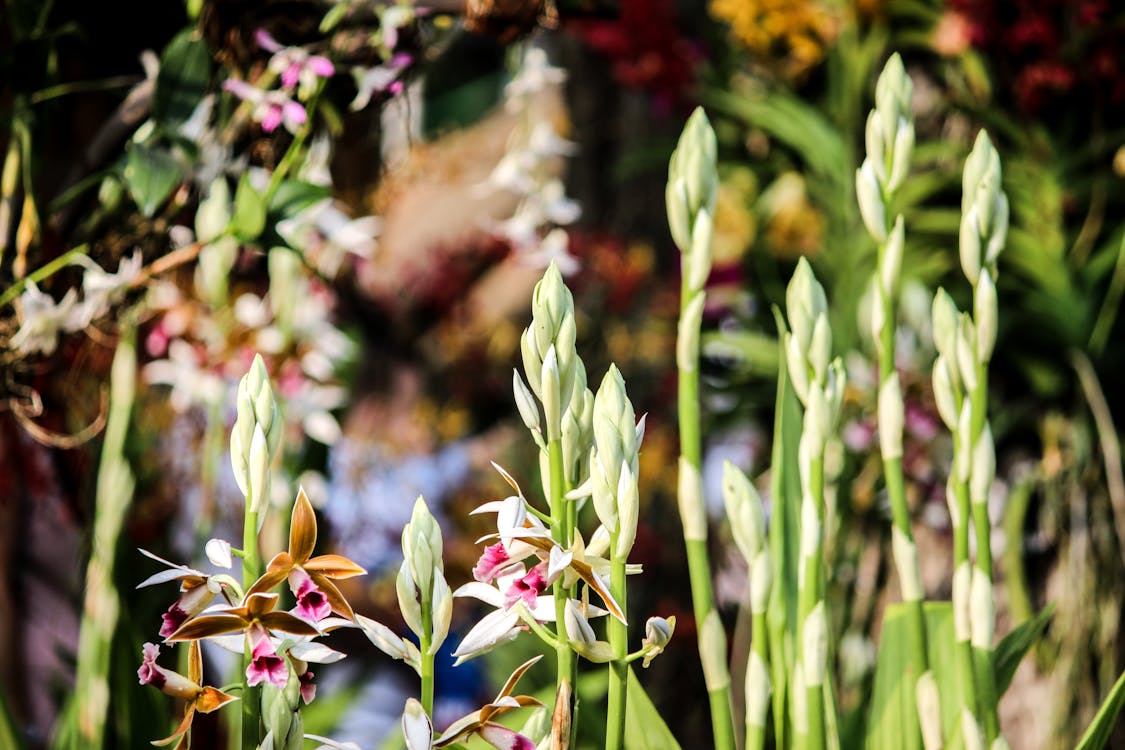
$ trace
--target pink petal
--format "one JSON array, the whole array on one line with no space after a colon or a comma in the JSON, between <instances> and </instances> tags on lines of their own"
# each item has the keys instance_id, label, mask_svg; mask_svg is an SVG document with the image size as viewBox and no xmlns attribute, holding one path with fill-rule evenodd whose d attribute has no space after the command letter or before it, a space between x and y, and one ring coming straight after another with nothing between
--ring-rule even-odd
<instances>
[{"instance_id":1,"label":"pink petal","mask_svg":"<svg viewBox=\"0 0 1125 750\"><path fill-rule=\"evenodd\" d=\"M288 679L288 670L284 660L278 656L268 637L261 637L252 649L252 660L246 671L248 686L255 686L264 681L268 681L280 689L285 687Z\"/></svg>"},{"instance_id":2,"label":"pink petal","mask_svg":"<svg viewBox=\"0 0 1125 750\"><path fill-rule=\"evenodd\" d=\"M307 66L320 77L325 78L331 77L334 73L334 66L330 60L322 56L316 55L309 57L306 63Z\"/></svg>"},{"instance_id":3,"label":"pink petal","mask_svg":"<svg viewBox=\"0 0 1125 750\"><path fill-rule=\"evenodd\" d=\"M509 556L503 544L497 543L486 548L472 571L475 579L483 583L490 583L496 575L510 560Z\"/></svg>"},{"instance_id":4,"label":"pink petal","mask_svg":"<svg viewBox=\"0 0 1125 750\"><path fill-rule=\"evenodd\" d=\"M544 563L535 566L525 575L512 583L505 594L505 606L510 607L522 599L528 607L533 607L537 602L538 596L546 587L546 582L543 571Z\"/></svg>"},{"instance_id":5,"label":"pink petal","mask_svg":"<svg viewBox=\"0 0 1125 750\"><path fill-rule=\"evenodd\" d=\"M291 88L297 85L302 67L301 63L293 62L283 71L280 77L282 84L286 87Z\"/></svg>"},{"instance_id":6,"label":"pink petal","mask_svg":"<svg viewBox=\"0 0 1125 750\"><path fill-rule=\"evenodd\" d=\"M299 676L300 688L300 695L305 704L309 704L314 700L316 692L316 686L313 680L314 675L311 671L307 671Z\"/></svg>"},{"instance_id":7,"label":"pink petal","mask_svg":"<svg viewBox=\"0 0 1125 750\"><path fill-rule=\"evenodd\" d=\"M259 47L267 51L274 52L281 50L284 47L271 36L265 29L260 28L255 31L255 39Z\"/></svg>"},{"instance_id":8,"label":"pink petal","mask_svg":"<svg viewBox=\"0 0 1125 750\"><path fill-rule=\"evenodd\" d=\"M260 93L259 89L240 79L232 78L224 81L223 85L223 89L243 100L257 100Z\"/></svg>"},{"instance_id":9,"label":"pink petal","mask_svg":"<svg viewBox=\"0 0 1125 750\"><path fill-rule=\"evenodd\" d=\"M179 600L176 600L162 616L162 625L159 631L159 635L164 638L171 636L188 618L188 613L181 608Z\"/></svg>"},{"instance_id":10,"label":"pink petal","mask_svg":"<svg viewBox=\"0 0 1125 750\"><path fill-rule=\"evenodd\" d=\"M271 104L261 122L262 130L268 133L273 132L282 121L283 111L281 107L276 105Z\"/></svg>"},{"instance_id":11,"label":"pink petal","mask_svg":"<svg viewBox=\"0 0 1125 750\"><path fill-rule=\"evenodd\" d=\"M323 591L316 585L304 570L298 568L290 573L289 582L297 600L295 609L298 616L311 621L317 622L331 615L331 605Z\"/></svg>"},{"instance_id":12,"label":"pink petal","mask_svg":"<svg viewBox=\"0 0 1125 750\"><path fill-rule=\"evenodd\" d=\"M486 723L479 732L480 737L493 746L502 750L534 750L535 744L528 738L504 726L493 723Z\"/></svg>"},{"instance_id":13,"label":"pink petal","mask_svg":"<svg viewBox=\"0 0 1125 750\"><path fill-rule=\"evenodd\" d=\"M287 128L294 130L299 126L305 123L307 119L307 113L304 107L299 103L289 100L283 106L284 118Z\"/></svg>"},{"instance_id":14,"label":"pink petal","mask_svg":"<svg viewBox=\"0 0 1125 750\"><path fill-rule=\"evenodd\" d=\"M160 652L159 645L146 642L143 646L143 662L141 666L138 670L139 684L144 685L151 685L159 689L163 687L166 681L166 678L162 669L157 665L155 661Z\"/></svg>"}]
</instances>

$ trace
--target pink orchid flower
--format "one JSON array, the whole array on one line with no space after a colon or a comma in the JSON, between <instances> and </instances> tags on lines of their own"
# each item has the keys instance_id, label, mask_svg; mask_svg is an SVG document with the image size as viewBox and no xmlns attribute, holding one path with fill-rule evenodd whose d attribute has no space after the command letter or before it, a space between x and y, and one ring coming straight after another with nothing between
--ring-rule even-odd
<instances>
[{"instance_id":1,"label":"pink orchid flower","mask_svg":"<svg viewBox=\"0 0 1125 750\"><path fill-rule=\"evenodd\" d=\"M307 121L307 113L304 107L283 90L275 91L265 91L239 79L232 78L224 81L223 88L237 97L254 105L253 118L261 124L263 131L271 133L281 124L291 133L295 133L299 127Z\"/></svg>"},{"instance_id":2,"label":"pink orchid flower","mask_svg":"<svg viewBox=\"0 0 1125 750\"><path fill-rule=\"evenodd\" d=\"M189 675L185 676L156 664L161 648L154 643L145 643L143 647L143 662L138 671L140 685L152 685L166 694L186 701L185 714L178 728L168 737L151 743L158 746L168 745L177 740L176 749L188 747L188 736L195 713L210 713L237 699L213 687L201 685L202 677L202 657L199 642L192 642L189 649Z\"/></svg>"},{"instance_id":3,"label":"pink orchid flower","mask_svg":"<svg viewBox=\"0 0 1125 750\"><path fill-rule=\"evenodd\" d=\"M247 684L252 687L267 681L279 689L284 688L288 680L288 669L284 659L278 655L269 636L263 632L259 632L254 635L257 639L252 649L252 659L246 670Z\"/></svg>"},{"instance_id":4,"label":"pink orchid flower","mask_svg":"<svg viewBox=\"0 0 1125 750\"><path fill-rule=\"evenodd\" d=\"M289 583L296 596L297 603L295 609L295 614L313 622L318 622L329 616L332 611L332 606L324 592L320 589L308 574L302 568L294 568L289 574Z\"/></svg>"},{"instance_id":5,"label":"pink orchid flower","mask_svg":"<svg viewBox=\"0 0 1125 750\"><path fill-rule=\"evenodd\" d=\"M279 74L283 86L289 89L297 88L299 97L304 99L312 94L319 79L331 77L335 73L334 64L324 56L311 54L303 48L294 46L288 47L281 44L264 29L258 29L255 34L255 39L261 48L273 53L268 65L271 70Z\"/></svg>"},{"instance_id":6,"label":"pink orchid flower","mask_svg":"<svg viewBox=\"0 0 1125 750\"><path fill-rule=\"evenodd\" d=\"M141 548L142 554L167 566L168 570L162 571L151 576L140 583L138 589L162 583L180 581L180 596L162 616L162 624L158 635L166 638L188 620L203 611L218 594L224 592L223 583L218 579L193 568L173 563Z\"/></svg>"}]
</instances>

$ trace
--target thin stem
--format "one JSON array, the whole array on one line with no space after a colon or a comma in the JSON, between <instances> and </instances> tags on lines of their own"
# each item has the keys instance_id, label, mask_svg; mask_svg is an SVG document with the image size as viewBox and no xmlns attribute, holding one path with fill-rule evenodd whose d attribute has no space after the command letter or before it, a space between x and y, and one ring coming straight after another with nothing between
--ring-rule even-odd
<instances>
[{"instance_id":1,"label":"thin stem","mask_svg":"<svg viewBox=\"0 0 1125 750\"><path fill-rule=\"evenodd\" d=\"M954 487L954 500L957 511L953 532L954 571L960 570L962 565L969 565L969 529L970 509L969 490L967 482L955 482ZM963 677L963 707L968 708L975 719L981 722L981 712L979 703L971 641L967 632L964 639L958 639L955 630L955 646L956 654ZM958 437L955 433L954 438L956 455ZM968 621L968 613L962 613L961 616ZM958 606L958 602L954 601L954 606Z\"/></svg>"},{"instance_id":2,"label":"thin stem","mask_svg":"<svg viewBox=\"0 0 1125 750\"><path fill-rule=\"evenodd\" d=\"M242 750L252 750L257 747L260 740L259 731L261 699L261 687L248 685L247 669L250 665L252 647L247 636L244 646L243 662L242 719L241 735L242 739ZM261 563L258 545L258 513L249 509L253 497L247 496L247 509L245 515L243 535L243 590L247 592L260 575Z\"/></svg>"},{"instance_id":3,"label":"thin stem","mask_svg":"<svg viewBox=\"0 0 1125 750\"><path fill-rule=\"evenodd\" d=\"M811 458L809 462L809 488L816 510L818 523L821 527L812 550L801 550L804 566L804 574L801 578L798 596L798 618L799 628L797 668L802 669L808 674L805 664L810 655L805 648L805 631L809 617L817 605L826 606L821 586L823 578L823 529L824 517L823 476L823 458ZM825 711L823 683L806 684L808 731L805 746L811 750L823 750L826 746Z\"/></svg>"},{"instance_id":4,"label":"thin stem","mask_svg":"<svg viewBox=\"0 0 1125 750\"><path fill-rule=\"evenodd\" d=\"M693 353L694 365L691 369L679 368L678 413L680 435L681 471L691 471L694 476L680 482L681 492L690 485L689 496L679 498L686 547L694 613L698 635L698 643L708 689L715 750L733 750L735 746L733 717L730 700L729 675L726 668L726 638L723 629L706 627L708 621L720 623L713 602L711 569L707 544L706 514L702 504L701 481L699 477L702 453L699 396L698 350ZM699 293L689 287L685 269L681 298L681 320L694 294ZM709 657L708 651L714 652L715 656Z\"/></svg>"},{"instance_id":5,"label":"thin stem","mask_svg":"<svg viewBox=\"0 0 1125 750\"><path fill-rule=\"evenodd\" d=\"M89 249L88 244L82 244L66 252L12 284L0 297L0 308L11 302L25 289L28 282L38 283L68 266L75 257L86 254Z\"/></svg>"},{"instance_id":6,"label":"thin stem","mask_svg":"<svg viewBox=\"0 0 1125 750\"><path fill-rule=\"evenodd\" d=\"M421 702L426 715L433 717L434 684L434 656L431 652L432 638L432 604L423 597L422 606L422 634L420 638L421 666L420 672L421 684Z\"/></svg>"},{"instance_id":7,"label":"thin stem","mask_svg":"<svg viewBox=\"0 0 1125 750\"><path fill-rule=\"evenodd\" d=\"M625 661L628 651L628 636L626 624L611 616L607 625L608 637L615 659L609 663L609 679L606 733L606 750L621 750L624 746L624 734L627 697L627 685L628 667ZM610 589L612 595L624 612L626 608L626 577L625 560L617 555L618 533L611 534Z\"/></svg>"},{"instance_id":8,"label":"thin stem","mask_svg":"<svg viewBox=\"0 0 1125 750\"><path fill-rule=\"evenodd\" d=\"M552 538L559 545L566 546L566 501L563 495L563 454L561 440L555 439L548 443L550 505ZM556 652L557 667L556 684L557 691L561 689L565 683L576 688L576 657L567 640L563 635L565 608L568 596L561 575L553 585L556 610L556 626L558 633Z\"/></svg>"},{"instance_id":9,"label":"thin stem","mask_svg":"<svg viewBox=\"0 0 1125 750\"><path fill-rule=\"evenodd\" d=\"M549 648L556 649L560 646L560 639L536 621L524 604L520 603L516 606L516 610L522 620Z\"/></svg>"}]
</instances>

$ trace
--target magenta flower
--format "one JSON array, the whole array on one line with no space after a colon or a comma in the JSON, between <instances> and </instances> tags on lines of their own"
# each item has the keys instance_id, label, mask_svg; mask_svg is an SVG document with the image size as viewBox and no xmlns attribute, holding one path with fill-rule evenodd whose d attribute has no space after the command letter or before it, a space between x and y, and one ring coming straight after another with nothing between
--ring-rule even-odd
<instances>
[{"instance_id":1,"label":"magenta flower","mask_svg":"<svg viewBox=\"0 0 1125 750\"><path fill-rule=\"evenodd\" d=\"M307 121L307 112L301 104L294 100L284 91L265 91L239 79L231 79L224 81L223 88L237 97L254 105L253 118L261 124L263 131L271 133L280 125L284 125L289 132L293 133Z\"/></svg>"},{"instance_id":2,"label":"magenta flower","mask_svg":"<svg viewBox=\"0 0 1125 750\"><path fill-rule=\"evenodd\" d=\"M502 543L497 543L486 548L477 563L472 570L474 579L483 583L489 583L510 564L510 558Z\"/></svg>"},{"instance_id":3,"label":"magenta flower","mask_svg":"<svg viewBox=\"0 0 1125 750\"><path fill-rule=\"evenodd\" d=\"M278 656L274 647L269 637L260 633L252 651L252 660L246 671L249 686L255 686L266 680L280 689L285 687L288 679L288 671L284 659Z\"/></svg>"},{"instance_id":4,"label":"magenta flower","mask_svg":"<svg viewBox=\"0 0 1125 750\"><path fill-rule=\"evenodd\" d=\"M282 45L263 29L258 29L255 35L256 40L261 48L274 53L268 64L270 69L279 74L283 86L290 89L297 87L300 98L307 98L315 89L318 79L331 77L334 73L334 66L330 60L320 55L312 55L300 47L287 47Z\"/></svg>"},{"instance_id":5,"label":"magenta flower","mask_svg":"<svg viewBox=\"0 0 1125 750\"><path fill-rule=\"evenodd\" d=\"M178 698L193 699L202 691L202 687L195 681L178 673L160 666L155 662L160 652L160 647L156 644L146 642L143 646L143 661L138 671L139 684L152 686L167 694Z\"/></svg>"},{"instance_id":6,"label":"magenta flower","mask_svg":"<svg viewBox=\"0 0 1125 750\"><path fill-rule=\"evenodd\" d=\"M314 700L316 692L316 686L314 682L314 673L307 670L299 675L300 689L300 694L302 699L307 706Z\"/></svg>"},{"instance_id":7,"label":"magenta flower","mask_svg":"<svg viewBox=\"0 0 1125 750\"><path fill-rule=\"evenodd\" d=\"M523 576L513 581L505 593L504 601L506 607L510 607L521 600L530 608L535 606L538 600L538 596L545 590L547 583L544 573L546 569L546 563L539 563Z\"/></svg>"},{"instance_id":8,"label":"magenta flower","mask_svg":"<svg viewBox=\"0 0 1125 750\"><path fill-rule=\"evenodd\" d=\"M295 611L297 615L313 622L317 622L331 615L332 607L326 595L302 568L294 568L289 574L289 582L297 600Z\"/></svg>"},{"instance_id":9,"label":"magenta flower","mask_svg":"<svg viewBox=\"0 0 1125 750\"><path fill-rule=\"evenodd\" d=\"M187 620L203 611L215 596L211 589L204 583L189 588L183 589L180 598L174 602L162 616L162 625L159 631L160 636L166 638L176 631Z\"/></svg>"}]
</instances>

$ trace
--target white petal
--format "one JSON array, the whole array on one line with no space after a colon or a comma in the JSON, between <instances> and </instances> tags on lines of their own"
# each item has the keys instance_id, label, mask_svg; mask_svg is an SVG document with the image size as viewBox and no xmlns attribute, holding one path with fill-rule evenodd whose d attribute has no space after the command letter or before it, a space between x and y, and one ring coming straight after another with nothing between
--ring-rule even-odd
<instances>
[{"instance_id":1,"label":"white petal","mask_svg":"<svg viewBox=\"0 0 1125 750\"><path fill-rule=\"evenodd\" d=\"M485 652L504 642L514 639L520 632L518 627L519 617L517 613L498 609L487 615L470 630L454 652L458 664Z\"/></svg>"},{"instance_id":2,"label":"white petal","mask_svg":"<svg viewBox=\"0 0 1125 750\"><path fill-rule=\"evenodd\" d=\"M323 664L335 663L345 658L345 654L319 643L309 642L297 642L290 648L290 653L302 661Z\"/></svg>"},{"instance_id":3,"label":"white petal","mask_svg":"<svg viewBox=\"0 0 1125 750\"><path fill-rule=\"evenodd\" d=\"M504 598L500 591L497 587L477 581L471 581L458 588L453 594L454 597L474 597L496 608L502 608L504 605ZM519 570L524 571L521 565Z\"/></svg>"},{"instance_id":4,"label":"white petal","mask_svg":"<svg viewBox=\"0 0 1125 750\"><path fill-rule=\"evenodd\" d=\"M229 569L232 567L231 544L224 539L213 538L208 541L205 546L205 552L207 557L211 563L220 568Z\"/></svg>"},{"instance_id":5,"label":"white petal","mask_svg":"<svg viewBox=\"0 0 1125 750\"><path fill-rule=\"evenodd\" d=\"M431 722L421 704L415 698L408 698L402 716L402 729L407 750L430 750L433 742L433 732Z\"/></svg>"}]
</instances>

